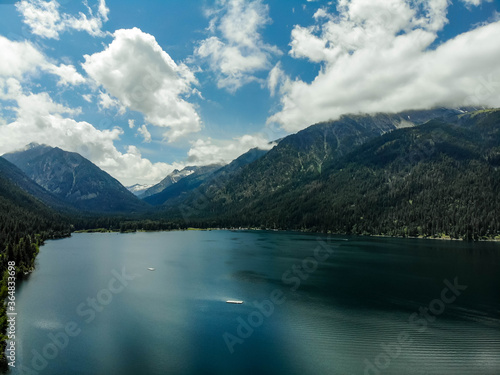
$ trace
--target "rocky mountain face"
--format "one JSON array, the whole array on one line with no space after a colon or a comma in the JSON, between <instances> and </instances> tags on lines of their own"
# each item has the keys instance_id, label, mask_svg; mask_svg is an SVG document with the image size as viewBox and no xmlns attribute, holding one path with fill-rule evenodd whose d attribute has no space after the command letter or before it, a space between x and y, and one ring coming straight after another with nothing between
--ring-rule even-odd
<instances>
[{"instance_id":1,"label":"rocky mountain face","mask_svg":"<svg viewBox=\"0 0 500 375\"><path fill-rule=\"evenodd\" d=\"M21 170L16 166L2 157L0 157L0 176L14 185L18 188L42 203L55 209L67 211L75 210L71 205L70 205L45 189L36 183Z\"/></svg>"},{"instance_id":2,"label":"rocky mountain face","mask_svg":"<svg viewBox=\"0 0 500 375\"><path fill-rule=\"evenodd\" d=\"M187 167L194 171L176 182L168 185L162 192L157 194L153 197L144 199L149 203L155 205L162 205L175 206L182 203L187 196L194 191L202 191L219 186L225 181L239 173L243 167L263 157L269 151L255 148L245 153L225 166L220 165L216 165L204 167Z\"/></svg>"},{"instance_id":3,"label":"rocky mountain face","mask_svg":"<svg viewBox=\"0 0 500 375\"><path fill-rule=\"evenodd\" d=\"M158 193L143 198L143 200L151 205L156 206L163 205L168 201L183 197L199 187L202 183L213 175L213 173L223 166L219 164L206 166L197 167L193 172L173 183L167 185L167 187Z\"/></svg>"},{"instance_id":4,"label":"rocky mountain face","mask_svg":"<svg viewBox=\"0 0 500 375\"><path fill-rule=\"evenodd\" d=\"M200 168L195 166L188 166L181 170L175 170L164 178L161 182L148 188L138 195L142 199L146 198L153 195L160 193L168 187L176 183L182 179L196 172Z\"/></svg>"},{"instance_id":5,"label":"rocky mountain face","mask_svg":"<svg viewBox=\"0 0 500 375\"><path fill-rule=\"evenodd\" d=\"M4 158L14 164L36 183L60 199L83 211L106 212L132 212L143 209L148 206L136 197L115 179L89 161L78 154L43 145L31 144L23 150L3 155Z\"/></svg>"}]
</instances>

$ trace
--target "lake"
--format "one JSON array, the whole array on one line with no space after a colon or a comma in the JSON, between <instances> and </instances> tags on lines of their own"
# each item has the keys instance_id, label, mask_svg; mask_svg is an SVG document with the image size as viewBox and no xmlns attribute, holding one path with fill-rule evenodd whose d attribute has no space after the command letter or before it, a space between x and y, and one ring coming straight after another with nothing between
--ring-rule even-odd
<instances>
[{"instance_id":1,"label":"lake","mask_svg":"<svg viewBox=\"0 0 500 375\"><path fill-rule=\"evenodd\" d=\"M35 270L26 282L18 283L16 296L17 324L16 368L10 373L59 375L78 374L342 374L453 374L500 375L500 243L472 243L448 241L312 235L299 233L255 231L178 231L145 233L74 234L71 238L47 242L41 249ZM242 300L244 304L227 304L226 300Z\"/></svg>"}]
</instances>

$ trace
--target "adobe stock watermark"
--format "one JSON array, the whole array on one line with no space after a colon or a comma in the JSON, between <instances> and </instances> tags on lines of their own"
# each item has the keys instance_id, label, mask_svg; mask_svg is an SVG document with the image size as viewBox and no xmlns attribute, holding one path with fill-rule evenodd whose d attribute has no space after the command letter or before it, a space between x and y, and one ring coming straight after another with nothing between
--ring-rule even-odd
<instances>
[{"instance_id":1,"label":"adobe stock watermark","mask_svg":"<svg viewBox=\"0 0 500 375\"><path fill-rule=\"evenodd\" d=\"M392 362L400 356L404 349L409 349L414 341L411 337L410 329L416 330L419 333L423 333L428 329L429 323L436 321L437 317L444 313L446 306L452 304L461 293L467 289L467 285L460 285L457 276L452 283L446 279L443 282L446 287L442 289L440 297L431 301L427 307L420 307L418 311L410 315L408 321L409 328L400 332L396 340L390 343L381 343L382 351L371 360L366 358L364 360L364 375L380 375L389 367Z\"/></svg>"},{"instance_id":2,"label":"adobe stock watermark","mask_svg":"<svg viewBox=\"0 0 500 375\"><path fill-rule=\"evenodd\" d=\"M31 359L20 365L19 370L19 374L26 375L37 375L46 369L50 361L54 360L58 355L68 347L71 339L79 336L82 332L83 324L89 324L96 318L98 313L102 312L112 301L114 296L122 292L129 284L129 282L141 276L127 274L126 269L123 267L121 273L115 270L110 271L113 277L109 280L106 288L99 290L94 297L89 297L86 301L81 303L76 307L75 312L82 322L73 321L67 322L63 329L56 332L47 333L47 340L41 349L32 349L31 354Z\"/></svg>"},{"instance_id":3,"label":"adobe stock watermark","mask_svg":"<svg viewBox=\"0 0 500 375\"><path fill-rule=\"evenodd\" d=\"M236 320L238 325L233 333L228 332L224 332L222 336L228 350L232 355L235 351L235 346L243 344L245 340L251 337L255 330L263 325L266 319L270 317L275 311L277 306L282 305L286 300L285 292L281 288L276 288L270 292L268 298L261 301L253 301L251 305L255 308L245 317L239 316ZM322 238L317 238L318 244L314 250L312 255L303 259L299 264L294 264L290 269L283 273L281 280L286 285L291 285L290 290L295 291L299 289L302 282L308 279L318 268L321 262L325 261L334 253L334 247L326 243Z\"/></svg>"}]
</instances>

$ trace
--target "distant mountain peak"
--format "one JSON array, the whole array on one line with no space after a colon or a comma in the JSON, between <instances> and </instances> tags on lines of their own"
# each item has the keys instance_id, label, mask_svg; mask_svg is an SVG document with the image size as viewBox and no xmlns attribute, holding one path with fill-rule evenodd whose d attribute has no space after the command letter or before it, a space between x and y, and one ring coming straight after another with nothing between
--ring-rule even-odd
<instances>
[{"instance_id":1,"label":"distant mountain peak","mask_svg":"<svg viewBox=\"0 0 500 375\"><path fill-rule=\"evenodd\" d=\"M150 196L157 194L161 192L171 185L175 184L182 179L196 172L200 167L192 166L188 166L180 170L176 169L166 176L163 180L156 184L144 190L137 194L141 198L143 199Z\"/></svg>"},{"instance_id":2,"label":"distant mountain peak","mask_svg":"<svg viewBox=\"0 0 500 375\"><path fill-rule=\"evenodd\" d=\"M130 186L126 186L127 189L135 195L138 196L148 189L154 185L150 184L138 184L139 183Z\"/></svg>"},{"instance_id":3,"label":"distant mountain peak","mask_svg":"<svg viewBox=\"0 0 500 375\"><path fill-rule=\"evenodd\" d=\"M24 147L24 150L27 150L35 148L42 146L42 145L36 142L31 142L33 143L30 143Z\"/></svg>"},{"instance_id":4,"label":"distant mountain peak","mask_svg":"<svg viewBox=\"0 0 500 375\"><path fill-rule=\"evenodd\" d=\"M32 142L30 143L20 150L18 151L24 151L36 149L40 148L47 149L52 149L54 148L50 146L45 144L40 144L36 142Z\"/></svg>"}]
</instances>

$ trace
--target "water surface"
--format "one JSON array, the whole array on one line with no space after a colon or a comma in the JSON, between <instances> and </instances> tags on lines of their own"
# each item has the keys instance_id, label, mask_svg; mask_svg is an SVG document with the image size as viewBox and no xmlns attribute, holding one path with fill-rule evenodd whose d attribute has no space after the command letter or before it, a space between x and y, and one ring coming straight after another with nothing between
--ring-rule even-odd
<instances>
[{"instance_id":1,"label":"water surface","mask_svg":"<svg viewBox=\"0 0 500 375\"><path fill-rule=\"evenodd\" d=\"M330 237L292 233L229 231L188 231L180 232L118 234L75 234L72 238L49 242L41 248L35 273L17 289L17 358L15 374L33 373L54 375L83 374L369 374L453 374L500 375L500 244L352 237ZM265 303L264 315L254 306L278 296L275 303ZM444 280L464 286L454 294ZM242 305L226 304L229 299L244 300Z\"/></svg>"}]
</instances>

